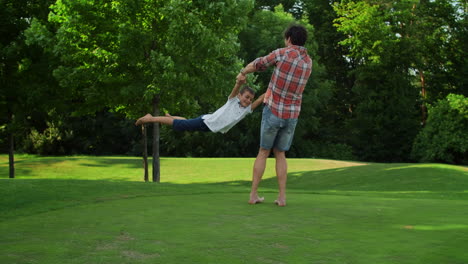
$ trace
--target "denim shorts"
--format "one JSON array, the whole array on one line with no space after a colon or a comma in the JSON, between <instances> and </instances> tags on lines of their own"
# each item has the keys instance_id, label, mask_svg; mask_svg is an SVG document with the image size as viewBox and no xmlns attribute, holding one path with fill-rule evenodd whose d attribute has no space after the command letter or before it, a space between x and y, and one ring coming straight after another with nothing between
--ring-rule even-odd
<instances>
[{"instance_id":1,"label":"denim shorts","mask_svg":"<svg viewBox=\"0 0 468 264\"><path fill-rule=\"evenodd\" d=\"M295 128L297 124L298 120L297 118L285 119L280 118L274 115L271 111L268 106L264 106L263 110L261 126L260 147L266 149L270 149L275 148L280 151L289 151L294 136Z\"/></svg>"},{"instance_id":2,"label":"denim shorts","mask_svg":"<svg viewBox=\"0 0 468 264\"><path fill-rule=\"evenodd\" d=\"M178 131L198 131L209 132L211 131L204 122L203 118L202 120L203 115L193 119L188 119L184 120L176 119L173 120L173 130Z\"/></svg>"}]
</instances>

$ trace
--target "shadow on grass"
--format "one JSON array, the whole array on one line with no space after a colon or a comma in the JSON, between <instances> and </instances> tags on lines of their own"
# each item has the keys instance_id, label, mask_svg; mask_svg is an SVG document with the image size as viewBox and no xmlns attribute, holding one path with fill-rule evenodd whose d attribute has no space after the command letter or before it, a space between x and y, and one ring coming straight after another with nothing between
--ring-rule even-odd
<instances>
[{"instance_id":1,"label":"shadow on grass","mask_svg":"<svg viewBox=\"0 0 468 264\"><path fill-rule=\"evenodd\" d=\"M89 203L94 203L118 199L129 199L139 197L170 195L187 195L217 193L248 193L252 181L231 181L211 183L189 183L185 184L163 183L162 184L113 180L38 179L0 179L0 217L13 217L21 215L42 212ZM346 192L376 192L372 195L388 197L386 193L395 192L392 197L398 197L405 192L414 192L406 197L440 198L441 193L454 199L468 199L468 169L464 167L439 164L368 164L368 165L309 171L291 171L288 175L288 191L318 194L346 194ZM106 167L113 168L123 166L127 168L142 168L141 159L124 157L97 157L93 158L87 157L32 157L17 160L17 166L23 175L32 175L31 171L42 166L56 166L60 168L58 164L73 161L73 166ZM260 185L262 192L276 192L278 180L274 177L263 180ZM7 175L8 167L2 159L0 171L3 175ZM161 159L162 165L165 159Z\"/></svg>"},{"instance_id":2,"label":"shadow on grass","mask_svg":"<svg viewBox=\"0 0 468 264\"><path fill-rule=\"evenodd\" d=\"M353 191L468 191L468 170L460 166L440 165L435 164L433 165L421 166L417 164L413 165L373 164L362 166L347 167L314 171L292 172L288 173L288 189L313 190L330 190ZM261 184L269 187L276 185L276 178L270 178L263 181Z\"/></svg>"},{"instance_id":3,"label":"shadow on grass","mask_svg":"<svg viewBox=\"0 0 468 264\"><path fill-rule=\"evenodd\" d=\"M313 171L292 172L288 173L287 192L319 194L348 195L358 195L375 196L384 198L410 198L433 199L445 199L468 200L468 171L466 167L438 164L369 164L369 165L338 168ZM260 192L276 192L278 186L276 177L263 179L260 185ZM251 185L251 181L230 181L232 182L213 183L214 185L237 186L247 188Z\"/></svg>"},{"instance_id":4,"label":"shadow on grass","mask_svg":"<svg viewBox=\"0 0 468 264\"><path fill-rule=\"evenodd\" d=\"M224 188L215 188L210 184L196 184L196 187L192 184L153 183L103 180L77 180L55 179L0 179L0 216L0 220L20 216L28 215L91 203L96 203L114 200L139 198L140 197L166 196L177 195L191 195L215 193L233 193L240 192L245 193L244 189L226 187Z\"/></svg>"},{"instance_id":5,"label":"shadow on grass","mask_svg":"<svg viewBox=\"0 0 468 264\"><path fill-rule=\"evenodd\" d=\"M89 167L109 167L117 165L122 165L128 168L142 168L142 159L140 158L123 158L125 157L119 158L99 157L95 157L97 158L93 159L94 163L90 163L88 158L82 159L87 161L88 162L79 163L79 165Z\"/></svg>"},{"instance_id":6,"label":"shadow on grass","mask_svg":"<svg viewBox=\"0 0 468 264\"><path fill-rule=\"evenodd\" d=\"M439 164L396 164L372 163L365 165L306 171L289 171L288 176L288 189L311 191L333 190L346 191L468 191L468 167ZM141 158L135 157L79 156L63 157L46 157L30 155L19 156L15 162L17 175L29 177L35 176L35 171L44 170L52 166L54 173L63 169L77 168L81 167L119 169L123 168L131 170L143 168ZM0 178L6 178L8 174L8 158L5 154L0 159ZM250 187L252 181L234 181L213 183L210 185L220 185ZM277 177L271 177L261 181L261 187L277 188ZM164 166L165 158L160 158L161 166ZM151 159L149 163L151 168Z\"/></svg>"},{"instance_id":7,"label":"shadow on grass","mask_svg":"<svg viewBox=\"0 0 468 264\"><path fill-rule=\"evenodd\" d=\"M51 166L58 164L63 162L63 158L51 159L43 159L39 157L35 156L29 156L25 157L20 154L19 158L17 154L14 161L15 169L15 174L21 173L21 175L31 175L35 167L37 168ZM7 178L9 174L9 163L8 156L2 156L0 159L0 178Z\"/></svg>"},{"instance_id":8,"label":"shadow on grass","mask_svg":"<svg viewBox=\"0 0 468 264\"><path fill-rule=\"evenodd\" d=\"M143 167L141 158L124 157L90 156L83 156L85 157L75 156L66 157L60 156L47 156L25 155L16 155L15 160L15 176L30 177L36 175L35 171L46 169L49 167L56 167L56 171L64 167L82 167L105 168L111 168L117 166L123 166L129 169L137 169ZM0 158L0 178L7 178L9 174L9 165L8 156L2 155Z\"/></svg>"}]
</instances>

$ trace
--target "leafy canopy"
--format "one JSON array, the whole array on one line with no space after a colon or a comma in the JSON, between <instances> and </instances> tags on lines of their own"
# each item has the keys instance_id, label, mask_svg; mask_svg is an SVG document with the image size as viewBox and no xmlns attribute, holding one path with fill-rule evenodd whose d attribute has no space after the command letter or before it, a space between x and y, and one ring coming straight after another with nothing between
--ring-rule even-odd
<instances>
[{"instance_id":1,"label":"leafy canopy","mask_svg":"<svg viewBox=\"0 0 468 264\"><path fill-rule=\"evenodd\" d=\"M86 103L92 110L101 107L112 107L126 113L130 116L141 115L142 111L149 111L152 99L158 95L161 100L161 108L179 111L196 109L196 97L211 94L204 99L208 101L217 99L221 92L224 96L232 86L235 74L241 66L235 55L239 47L236 35L245 24L245 11L253 7L250 0L216 2L172 0L113 0L58 0L52 7L49 20L57 25L58 30L54 36L53 51L61 57L62 65L56 69L55 74L62 86L72 87L85 98Z\"/></svg>"}]
</instances>

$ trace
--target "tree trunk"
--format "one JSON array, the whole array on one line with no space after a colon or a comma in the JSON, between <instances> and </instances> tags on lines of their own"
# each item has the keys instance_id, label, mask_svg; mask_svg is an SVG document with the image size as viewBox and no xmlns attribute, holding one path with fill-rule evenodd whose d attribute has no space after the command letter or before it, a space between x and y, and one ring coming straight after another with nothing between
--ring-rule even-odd
<instances>
[{"instance_id":1,"label":"tree trunk","mask_svg":"<svg viewBox=\"0 0 468 264\"><path fill-rule=\"evenodd\" d=\"M143 123L142 128L142 135L143 155L144 173L144 181L147 182L148 182L149 179L148 174L148 164L147 157L148 159L147 146L147 138L146 127Z\"/></svg>"},{"instance_id":2,"label":"tree trunk","mask_svg":"<svg viewBox=\"0 0 468 264\"><path fill-rule=\"evenodd\" d=\"M7 116L8 120L7 123L7 127L9 150L9 178L14 178L15 176L14 151L14 131L13 129L14 115L10 108L8 108L8 112Z\"/></svg>"},{"instance_id":3,"label":"tree trunk","mask_svg":"<svg viewBox=\"0 0 468 264\"><path fill-rule=\"evenodd\" d=\"M422 116L421 120L421 124L424 126L426 122L427 118L427 114L426 99L426 92L425 83L425 79L423 71L419 71L420 75L421 87L421 98L422 96L421 111Z\"/></svg>"},{"instance_id":4,"label":"tree trunk","mask_svg":"<svg viewBox=\"0 0 468 264\"><path fill-rule=\"evenodd\" d=\"M160 134L159 129L159 123L154 123L153 126L153 173L152 178L153 182L160 182L160 169L159 150L159 138ZM153 116L159 116L159 99L160 99L159 95L156 95L153 99Z\"/></svg>"},{"instance_id":5,"label":"tree trunk","mask_svg":"<svg viewBox=\"0 0 468 264\"><path fill-rule=\"evenodd\" d=\"M15 176L14 157L14 138L13 133L10 129L9 136L9 178L14 178Z\"/></svg>"}]
</instances>

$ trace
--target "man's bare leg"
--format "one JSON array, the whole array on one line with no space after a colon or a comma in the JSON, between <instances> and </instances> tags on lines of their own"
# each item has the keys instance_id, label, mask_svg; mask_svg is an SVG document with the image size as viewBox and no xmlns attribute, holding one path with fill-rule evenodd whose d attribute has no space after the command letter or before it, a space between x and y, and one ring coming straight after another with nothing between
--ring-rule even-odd
<instances>
[{"instance_id":1,"label":"man's bare leg","mask_svg":"<svg viewBox=\"0 0 468 264\"><path fill-rule=\"evenodd\" d=\"M258 196L258 187L264 173L266 166L266 162L268 157L270 153L270 150L260 148L259 152L255 161L254 164L253 170L252 185L249 202L250 204L254 204L263 202L264 198Z\"/></svg>"},{"instance_id":2,"label":"man's bare leg","mask_svg":"<svg viewBox=\"0 0 468 264\"><path fill-rule=\"evenodd\" d=\"M172 126L174 118L165 116L160 116L154 117L150 114L148 114L140 118L136 121L135 125L140 125L148 123L160 123L166 125L170 125Z\"/></svg>"},{"instance_id":3,"label":"man's bare leg","mask_svg":"<svg viewBox=\"0 0 468 264\"><path fill-rule=\"evenodd\" d=\"M286 193L287 171L287 163L285 153L286 152L275 149L273 151L275 156L276 162L276 171L278 182L279 192L278 199L274 202L279 206L286 206Z\"/></svg>"}]
</instances>

